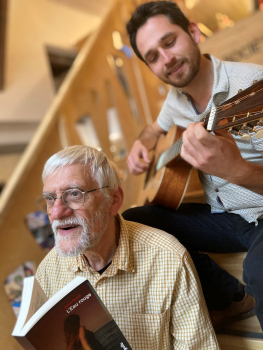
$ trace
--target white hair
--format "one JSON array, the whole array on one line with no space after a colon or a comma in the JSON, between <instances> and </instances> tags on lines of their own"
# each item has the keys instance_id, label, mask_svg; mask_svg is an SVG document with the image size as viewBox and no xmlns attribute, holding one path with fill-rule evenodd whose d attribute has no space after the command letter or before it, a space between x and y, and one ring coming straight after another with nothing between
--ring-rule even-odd
<instances>
[{"instance_id":1,"label":"white hair","mask_svg":"<svg viewBox=\"0 0 263 350\"><path fill-rule=\"evenodd\" d=\"M42 175L42 179L43 181L49 176L57 172L66 166L74 164L82 164L85 170L91 175L92 179L96 181L99 187L108 186L108 187L101 190L105 197L109 196L109 189L117 190L118 186L120 186L120 179L116 168L113 162L111 162L103 152L91 147L82 145L74 145L76 146L71 146L64 149L55 154L48 159L44 167Z\"/></svg>"}]
</instances>

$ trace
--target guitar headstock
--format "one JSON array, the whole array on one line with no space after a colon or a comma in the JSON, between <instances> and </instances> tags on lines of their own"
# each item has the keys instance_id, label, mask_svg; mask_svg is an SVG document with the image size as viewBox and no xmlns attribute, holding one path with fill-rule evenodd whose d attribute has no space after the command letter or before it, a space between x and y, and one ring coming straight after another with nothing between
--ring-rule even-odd
<instances>
[{"instance_id":1,"label":"guitar headstock","mask_svg":"<svg viewBox=\"0 0 263 350\"><path fill-rule=\"evenodd\" d=\"M243 91L239 91L237 95L225 102L221 105L212 109L207 124L207 130L214 131L222 129L227 129L231 134L240 135L242 139L249 140L251 133L255 133L255 138L263 138L263 81L257 82L249 88Z\"/></svg>"}]
</instances>

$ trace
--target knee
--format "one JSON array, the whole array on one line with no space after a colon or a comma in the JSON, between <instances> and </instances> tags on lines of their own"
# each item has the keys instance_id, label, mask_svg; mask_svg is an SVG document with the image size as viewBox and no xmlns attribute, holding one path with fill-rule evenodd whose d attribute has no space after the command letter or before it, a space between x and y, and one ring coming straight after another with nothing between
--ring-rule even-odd
<instances>
[{"instance_id":1,"label":"knee","mask_svg":"<svg viewBox=\"0 0 263 350\"><path fill-rule=\"evenodd\" d=\"M125 220L137 222L145 225L154 227L162 229L162 224L163 226L162 219L161 210L157 207L159 206L151 205L146 205L148 206L143 206L139 207L131 208L123 212L122 215Z\"/></svg>"},{"instance_id":2,"label":"knee","mask_svg":"<svg viewBox=\"0 0 263 350\"><path fill-rule=\"evenodd\" d=\"M136 221L137 218L141 215L141 211L136 207L137 208L132 208L128 209L122 213L122 215L125 220L132 221Z\"/></svg>"}]
</instances>

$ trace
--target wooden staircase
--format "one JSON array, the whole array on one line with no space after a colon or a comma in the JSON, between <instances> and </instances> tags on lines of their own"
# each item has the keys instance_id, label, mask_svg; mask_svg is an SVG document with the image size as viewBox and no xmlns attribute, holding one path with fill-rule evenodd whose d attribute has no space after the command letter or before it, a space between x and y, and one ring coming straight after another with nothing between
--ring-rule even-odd
<instances>
[{"instance_id":1,"label":"wooden staircase","mask_svg":"<svg viewBox=\"0 0 263 350\"><path fill-rule=\"evenodd\" d=\"M227 330L233 331L237 334L241 332L247 333L247 336L234 336L222 334L217 334L218 340L222 350L239 350L244 349L256 350L263 349L263 339L256 338L257 336L263 338L263 333L260 326L259 322L256 316L251 317L251 318L241 321L232 324L227 327ZM243 262L246 256L246 253L239 253L237 254L209 254L210 257L219 265L237 278L242 282ZM250 337L248 333L255 333L254 338Z\"/></svg>"},{"instance_id":2,"label":"wooden staircase","mask_svg":"<svg viewBox=\"0 0 263 350\"><path fill-rule=\"evenodd\" d=\"M112 33L117 30L120 34L124 45L128 46L128 40L125 29L125 24L134 8L134 0L113 0L112 5L105 17L98 31L85 43L58 92L46 115L22 157L0 197L0 284L3 286L6 277L27 260L32 260L38 265L45 255L43 251L37 244L25 224L25 217L28 213L36 210L36 201L42 193L41 175L44 163L50 156L64 147L76 144L81 144L81 140L76 130L76 123L84 116L89 116L94 124L101 147L111 160L116 160L118 168L122 177L122 184L125 195L124 210L134 204L144 178L131 176L128 172L125 157L117 159L112 152L107 125L107 110L114 108L117 112L127 150L130 149L135 139L141 130L155 119L165 96L158 91L167 91L167 87L154 77L147 67L134 56L128 58L126 50L116 49L113 44ZM0 287L0 329L1 333L0 342L0 349L22 350L20 345L10 336L15 323L15 317L3 289ZM218 335L219 342L223 350L248 349L263 349L263 340L223 335ZM245 254L212 255L219 264L241 280L242 276L242 264ZM255 332L260 332L258 321L254 318L232 326ZM190 187L185 200L197 200L203 192ZM120 77L120 73L129 85L129 92L125 91ZM113 65L115 58L122 67L116 72L117 67ZM136 116L133 112L135 104L137 108Z\"/></svg>"}]
</instances>

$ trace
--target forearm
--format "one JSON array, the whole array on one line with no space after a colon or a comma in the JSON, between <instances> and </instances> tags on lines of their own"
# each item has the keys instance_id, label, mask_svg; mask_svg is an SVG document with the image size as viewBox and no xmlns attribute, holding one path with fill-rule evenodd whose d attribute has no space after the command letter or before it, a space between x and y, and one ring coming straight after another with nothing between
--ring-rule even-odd
<instances>
[{"instance_id":1,"label":"forearm","mask_svg":"<svg viewBox=\"0 0 263 350\"><path fill-rule=\"evenodd\" d=\"M139 140L149 151L153 149L154 149L155 146L160 134L165 133L165 131L159 127L159 126L156 122L149 126L148 126L145 128L143 130L140 134L137 140Z\"/></svg>"},{"instance_id":2,"label":"forearm","mask_svg":"<svg viewBox=\"0 0 263 350\"><path fill-rule=\"evenodd\" d=\"M155 146L157 141L158 137L154 131L153 130L151 126L147 126L140 134L138 138L138 139L149 151L153 149L154 149Z\"/></svg>"},{"instance_id":3,"label":"forearm","mask_svg":"<svg viewBox=\"0 0 263 350\"><path fill-rule=\"evenodd\" d=\"M263 165L259 164L255 164L244 160L243 165L239 171L233 171L234 174L230 175L226 180L235 184L241 186L261 195L263 195Z\"/></svg>"}]
</instances>

